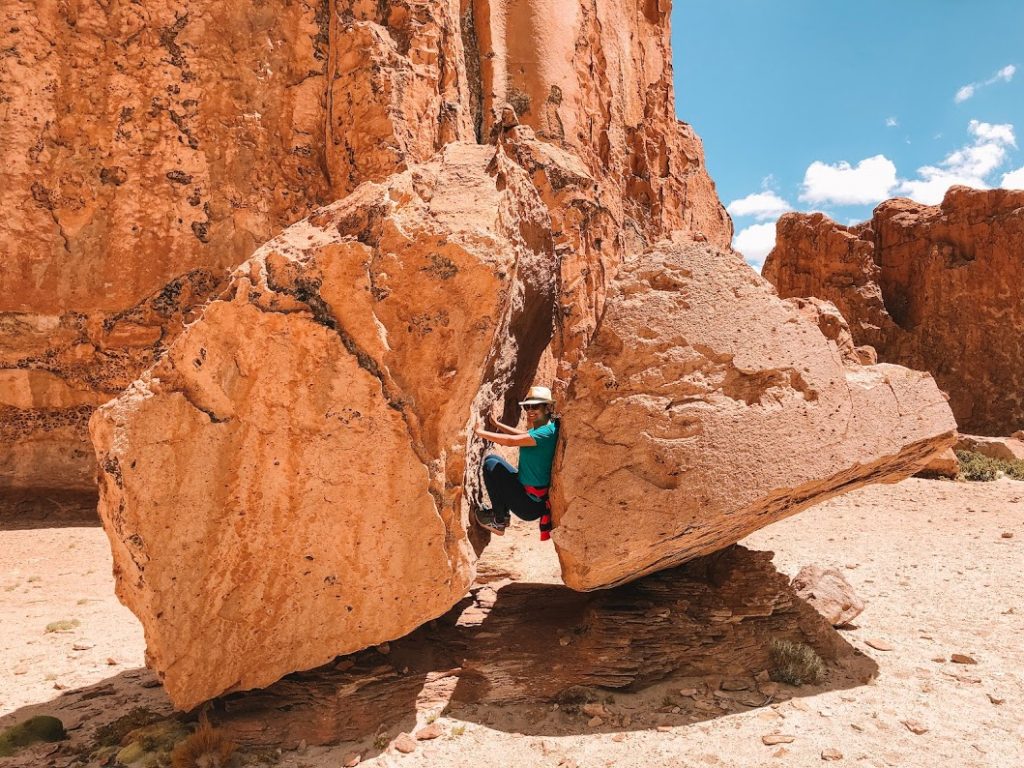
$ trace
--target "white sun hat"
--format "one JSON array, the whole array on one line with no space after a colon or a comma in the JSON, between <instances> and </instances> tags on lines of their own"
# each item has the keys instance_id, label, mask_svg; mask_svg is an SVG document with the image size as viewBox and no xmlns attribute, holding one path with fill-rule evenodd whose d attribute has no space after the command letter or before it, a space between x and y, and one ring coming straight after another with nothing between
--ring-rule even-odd
<instances>
[{"instance_id":1,"label":"white sun hat","mask_svg":"<svg viewBox=\"0 0 1024 768\"><path fill-rule=\"evenodd\" d=\"M529 389L526 400L520 401L520 405L539 404L554 404L555 402L552 397L552 393L549 387L535 386Z\"/></svg>"}]
</instances>

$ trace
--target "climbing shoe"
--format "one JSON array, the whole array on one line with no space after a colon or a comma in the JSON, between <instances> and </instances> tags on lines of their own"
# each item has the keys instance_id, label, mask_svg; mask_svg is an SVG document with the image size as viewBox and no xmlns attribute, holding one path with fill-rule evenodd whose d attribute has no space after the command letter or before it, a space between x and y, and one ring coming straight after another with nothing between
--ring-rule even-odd
<instances>
[{"instance_id":1,"label":"climbing shoe","mask_svg":"<svg viewBox=\"0 0 1024 768\"><path fill-rule=\"evenodd\" d=\"M480 526L498 535L504 535L505 531L510 521L502 519L491 509L481 509L476 511L476 520Z\"/></svg>"}]
</instances>

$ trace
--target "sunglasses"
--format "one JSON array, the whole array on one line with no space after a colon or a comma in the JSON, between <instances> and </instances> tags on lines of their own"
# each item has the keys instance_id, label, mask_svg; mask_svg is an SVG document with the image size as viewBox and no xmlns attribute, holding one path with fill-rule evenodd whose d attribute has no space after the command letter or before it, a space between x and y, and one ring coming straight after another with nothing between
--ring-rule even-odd
<instances>
[{"instance_id":1,"label":"sunglasses","mask_svg":"<svg viewBox=\"0 0 1024 768\"><path fill-rule=\"evenodd\" d=\"M539 410L545 407L541 404L526 404L522 406L522 409L526 411L535 410Z\"/></svg>"}]
</instances>

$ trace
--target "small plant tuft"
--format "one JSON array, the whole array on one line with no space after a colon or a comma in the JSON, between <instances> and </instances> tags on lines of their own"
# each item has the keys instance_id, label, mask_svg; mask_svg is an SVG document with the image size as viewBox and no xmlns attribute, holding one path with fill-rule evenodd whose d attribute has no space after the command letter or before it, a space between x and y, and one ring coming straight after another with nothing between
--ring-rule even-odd
<instances>
[{"instance_id":1,"label":"small plant tuft","mask_svg":"<svg viewBox=\"0 0 1024 768\"><path fill-rule=\"evenodd\" d=\"M226 738L224 734L211 725L205 713L203 713L194 732L175 746L171 753L171 763L174 768L226 768L237 748L235 744Z\"/></svg>"},{"instance_id":2,"label":"small plant tuft","mask_svg":"<svg viewBox=\"0 0 1024 768\"><path fill-rule=\"evenodd\" d=\"M987 482L996 480L1002 475L1015 480L1024 480L1024 461L1014 460L995 459L972 451L957 450L955 452L960 464L960 470L958 478L962 480Z\"/></svg>"},{"instance_id":3,"label":"small plant tuft","mask_svg":"<svg viewBox=\"0 0 1024 768\"><path fill-rule=\"evenodd\" d=\"M769 671L772 680L795 686L800 686L808 683L812 684L820 681L824 674L825 668L823 660L811 647L805 644L784 640L772 640L769 651L771 665Z\"/></svg>"},{"instance_id":4,"label":"small plant tuft","mask_svg":"<svg viewBox=\"0 0 1024 768\"><path fill-rule=\"evenodd\" d=\"M466 727L463 723L452 727L450 731L450 738L456 738L461 736L465 733Z\"/></svg>"},{"instance_id":5,"label":"small plant tuft","mask_svg":"<svg viewBox=\"0 0 1024 768\"><path fill-rule=\"evenodd\" d=\"M81 625L78 619L65 620L67 619L49 623L45 629L45 633L53 633L70 631Z\"/></svg>"}]
</instances>

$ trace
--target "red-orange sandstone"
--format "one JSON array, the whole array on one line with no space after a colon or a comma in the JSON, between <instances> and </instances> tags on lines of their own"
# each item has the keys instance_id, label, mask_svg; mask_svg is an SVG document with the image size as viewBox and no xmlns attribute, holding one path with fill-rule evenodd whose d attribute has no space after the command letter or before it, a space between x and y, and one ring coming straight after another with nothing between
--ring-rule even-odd
<instances>
[{"instance_id":1,"label":"red-orange sandstone","mask_svg":"<svg viewBox=\"0 0 1024 768\"><path fill-rule=\"evenodd\" d=\"M848 320L855 344L874 346L881 360L931 372L949 398L959 426L965 432L1004 436L1024 427L1024 391L1020 386L1024 354L1024 190L976 190L954 186L939 206L926 206L902 198L880 204L871 221L847 228L820 214L785 214L779 221L776 247L766 261L763 273L784 297L816 297L833 302Z\"/></svg>"}]
</instances>

